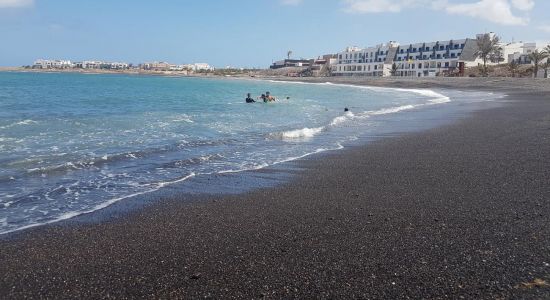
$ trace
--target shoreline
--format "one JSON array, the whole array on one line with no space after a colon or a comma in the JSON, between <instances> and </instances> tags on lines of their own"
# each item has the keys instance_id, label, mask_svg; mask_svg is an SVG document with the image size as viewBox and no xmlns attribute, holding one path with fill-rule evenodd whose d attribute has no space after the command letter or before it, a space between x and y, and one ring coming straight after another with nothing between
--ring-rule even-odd
<instances>
[{"instance_id":1,"label":"shoreline","mask_svg":"<svg viewBox=\"0 0 550 300\"><path fill-rule=\"evenodd\" d=\"M186 185L193 185L195 180L204 181L206 177L210 185L211 178L215 183L236 180L227 175L232 174L242 177L250 177L255 180L260 180L254 175L259 171L266 171L271 177L264 181L268 182L272 180L284 184L280 177L287 177L288 173L287 166L306 159L322 159L321 156L328 153L342 150L346 148L340 144L338 148L318 150L295 157L291 157L275 163L256 168L208 174L198 174L192 173L182 178L169 182L163 182L160 188L111 199L87 211L67 213L59 218L36 224L32 224L10 231L0 233L0 239L8 240L20 236L24 236L26 231L51 226L72 226L80 224L90 224L113 220L130 215L137 210L147 207L165 199L169 193L164 191L173 189L184 198L190 198L194 201L212 195L208 192L189 193L189 187L182 186L178 187L179 183ZM429 121L422 120L411 123L417 127L421 127L416 129L400 128L396 127L388 131L382 131L374 136L367 136L350 143L346 146L365 146L372 142L388 137L426 130L449 124L453 121L443 121L443 115L433 116L433 120ZM382 86L370 85L370 80L367 85L360 82L347 80L342 82L332 82L334 85L347 88L359 88L364 87L386 89L394 89L427 97L439 97L419 106L438 104L445 104L449 101L449 96L438 93L446 91L454 91L449 89L444 89L438 92L428 89L415 89L410 86L404 87ZM271 82L312 84L326 84L324 80L312 80L308 81L298 80L287 81L282 78L276 77L268 79L251 79L218 77L214 76L210 78L203 77L203 79L244 80ZM245 187L237 187L235 191L228 191L223 188L216 189L219 195L241 194L258 189L273 187L269 182L262 184L251 184ZM467 104L472 107L458 113L456 108L445 113L450 115L459 114L455 118L462 118L477 110L488 108L482 108L484 101L476 104L472 103ZM444 110L450 110L445 105ZM225 189L227 189L228 184L224 184ZM423 91L429 92L428 96ZM191 192L196 188L190 188ZM58 73L56 72L44 72L48 73Z\"/></svg>"},{"instance_id":2,"label":"shoreline","mask_svg":"<svg viewBox=\"0 0 550 300\"><path fill-rule=\"evenodd\" d=\"M69 227L53 227L26 232L14 240L0 241L1 272L5 275L0 284L1 294L22 297L35 295L43 287L47 287L45 296L85 296L112 295L138 297L147 295L195 298L201 296L249 298L254 297L374 297L497 297L542 297L550 295L548 288L523 288L522 283L540 279L548 281L550 257L545 249L549 235L549 203L541 201L549 196L543 185L548 182L548 140L543 138L550 123L547 84L514 86L500 82L486 83L489 87L507 93L514 102L504 107L479 111L452 124L416 133L410 133L323 155L323 159L308 159L298 162L305 169L291 183L238 195L209 196L202 202L187 203L176 199L163 201L119 219L97 224ZM438 88L434 82L378 81L396 87L410 86ZM468 87L474 89L483 83L478 81ZM56 263L56 259L67 261L64 265ZM30 286L31 278L40 283Z\"/></svg>"}]
</instances>

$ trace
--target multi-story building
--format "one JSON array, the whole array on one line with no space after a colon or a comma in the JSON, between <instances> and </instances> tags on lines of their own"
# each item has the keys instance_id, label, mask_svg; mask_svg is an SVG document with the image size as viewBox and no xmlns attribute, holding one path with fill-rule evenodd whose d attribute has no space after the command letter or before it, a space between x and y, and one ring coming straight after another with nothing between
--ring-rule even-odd
<instances>
[{"instance_id":1,"label":"multi-story building","mask_svg":"<svg viewBox=\"0 0 550 300\"><path fill-rule=\"evenodd\" d=\"M206 63L196 63L194 64L193 65L193 70L196 71L211 71L215 69L208 64Z\"/></svg>"},{"instance_id":2,"label":"multi-story building","mask_svg":"<svg viewBox=\"0 0 550 300\"><path fill-rule=\"evenodd\" d=\"M456 40L426 42L400 45L396 42L392 41L388 43L366 48L348 47L345 51L338 53L338 63L332 67L332 74L338 76L351 76L355 75L380 77L393 75L394 76L413 77L436 76L437 74L448 73L464 68L466 64L471 63L476 60L474 56L476 49L476 39L460 39Z\"/></svg>"},{"instance_id":3,"label":"multi-story building","mask_svg":"<svg viewBox=\"0 0 550 300\"><path fill-rule=\"evenodd\" d=\"M33 67L33 68L42 69L59 69L72 68L73 64L68 60L49 60L39 59L34 62Z\"/></svg>"},{"instance_id":4,"label":"multi-story building","mask_svg":"<svg viewBox=\"0 0 550 300\"><path fill-rule=\"evenodd\" d=\"M286 60L282 60L274 62L270 67L270 69L278 69L288 67L308 67L312 65L313 64L313 60L309 59L284 59Z\"/></svg>"},{"instance_id":5,"label":"multi-story building","mask_svg":"<svg viewBox=\"0 0 550 300\"><path fill-rule=\"evenodd\" d=\"M142 65L142 69L146 70L157 71L169 71L172 66L172 65L166 62L148 62L150 63L145 63Z\"/></svg>"}]
</instances>

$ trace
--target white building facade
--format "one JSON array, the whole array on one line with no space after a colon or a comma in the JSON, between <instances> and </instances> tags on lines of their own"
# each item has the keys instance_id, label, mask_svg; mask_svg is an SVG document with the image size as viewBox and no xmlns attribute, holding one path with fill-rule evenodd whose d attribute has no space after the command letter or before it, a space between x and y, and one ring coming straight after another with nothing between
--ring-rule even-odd
<instances>
[{"instance_id":1,"label":"white building facade","mask_svg":"<svg viewBox=\"0 0 550 300\"><path fill-rule=\"evenodd\" d=\"M39 59L33 62L33 68L44 69L59 69L72 68L74 65L68 60L51 60Z\"/></svg>"},{"instance_id":2,"label":"white building facade","mask_svg":"<svg viewBox=\"0 0 550 300\"><path fill-rule=\"evenodd\" d=\"M352 76L356 75L361 76L384 77L389 76L412 77L426 77L456 71L461 66L459 62L466 64L462 57L465 51L469 53L468 61L472 60L472 56L476 49L471 49L475 44L475 39L460 39L454 40L416 43L412 44L400 45L393 41L388 43L366 48L348 47L345 51L338 53L337 62L332 68L333 75L338 76Z\"/></svg>"}]
</instances>

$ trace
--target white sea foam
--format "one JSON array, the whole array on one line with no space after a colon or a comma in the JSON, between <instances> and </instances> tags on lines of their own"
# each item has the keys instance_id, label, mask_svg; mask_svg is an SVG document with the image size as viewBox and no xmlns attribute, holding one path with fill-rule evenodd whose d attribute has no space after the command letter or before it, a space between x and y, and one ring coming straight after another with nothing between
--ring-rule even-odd
<instances>
[{"instance_id":1,"label":"white sea foam","mask_svg":"<svg viewBox=\"0 0 550 300\"><path fill-rule=\"evenodd\" d=\"M5 129L17 126L24 125L36 124L39 123L33 120L27 119L29 120L25 120L17 122L3 126L0 126L0 129Z\"/></svg>"},{"instance_id":2,"label":"white sea foam","mask_svg":"<svg viewBox=\"0 0 550 300\"><path fill-rule=\"evenodd\" d=\"M421 105L414 106L416 105L402 105L404 106L391 107L373 111L367 111L366 114L369 115L382 115L400 112L401 111L413 109L418 106L420 106Z\"/></svg>"},{"instance_id":3,"label":"white sea foam","mask_svg":"<svg viewBox=\"0 0 550 300\"><path fill-rule=\"evenodd\" d=\"M248 167L244 167L240 169L235 169L223 170L215 173L219 174L236 173L238 173L246 171L250 171L259 170L265 168L269 166L270 165L266 163L262 163L260 164Z\"/></svg>"},{"instance_id":4,"label":"white sea foam","mask_svg":"<svg viewBox=\"0 0 550 300\"><path fill-rule=\"evenodd\" d=\"M350 120L354 118L355 116L352 112L348 111L343 115L336 117L331 121L330 126L336 126L340 124Z\"/></svg>"},{"instance_id":5,"label":"white sea foam","mask_svg":"<svg viewBox=\"0 0 550 300\"><path fill-rule=\"evenodd\" d=\"M185 114L177 116L171 121L174 122L181 122L194 123L194 122L191 118L191 117Z\"/></svg>"},{"instance_id":6,"label":"white sea foam","mask_svg":"<svg viewBox=\"0 0 550 300\"><path fill-rule=\"evenodd\" d=\"M283 132L281 134L281 138L284 139L295 139L306 138L310 138L322 132L325 128L326 127L318 127L316 128L305 128L299 129Z\"/></svg>"},{"instance_id":7,"label":"white sea foam","mask_svg":"<svg viewBox=\"0 0 550 300\"><path fill-rule=\"evenodd\" d=\"M277 83L302 84L318 85L331 86L348 87L376 91L382 91L382 92L391 90L396 91L407 93L414 93L425 97L430 98L429 103L434 104L446 103L451 101L450 98L442 94L429 89L420 89L400 88L382 87L368 86L348 84L337 84L329 82L321 83L300 82L294 81L283 81L269 80L269 82Z\"/></svg>"},{"instance_id":8,"label":"white sea foam","mask_svg":"<svg viewBox=\"0 0 550 300\"><path fill-rule=\"evenodd\" d=\"M0 232L0 236L1 235L22 230L44 225L50 224L73 218L82 215L88 214L105 208L111 206L111 205L120 201L126 199L158 191L160 189L169 185L175 184L189 179L196 176L194 172L184 177L173 181L171 181L158 183L156 187L152 189L140 192L137 192L132 194L111 199L107 201L97 205L90 209L79 211L68 212L61 215L58 218L44 222L31 224L14 229ZM7 227L7 220L2 227Z\"/></svg>"}]
</instances>

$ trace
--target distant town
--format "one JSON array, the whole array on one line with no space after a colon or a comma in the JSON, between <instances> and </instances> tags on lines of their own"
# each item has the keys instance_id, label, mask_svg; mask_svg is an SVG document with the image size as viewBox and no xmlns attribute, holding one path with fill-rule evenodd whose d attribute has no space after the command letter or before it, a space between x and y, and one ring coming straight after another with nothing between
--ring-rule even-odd
<instances>
[{"instance_id":1,"label":"distant town","mask_svg":"<svg viewBox=\"0 0 550 300\"><path fill-rule=\"evenodd\" d=\"M74 62L67 60L57 60L39 59L25 69L54 70L121 71L146 72L184 75L201 74L234 75L255 75L301 77L346 76L389 77L470 77L483 76L506 77L529 77L550 78L550 45L533 42L502 42L495 33L483 33L475 37L426 42L420 42L402 45L396 41L365 47L350 46L338 53L321 55L316 58L298 59L292 58L292 51L288 51L286 58L272 63L267 70L248 69L227 67L217 70L207 63L173 64L166 62L148 62L135 65L123 62L90 61Z\"/></svg>"},{"instance_id":2,"label":"distant town","mask_svg":"<svg viewBox=\"0 0 550 300\"><path fill-rule=\"evenodd\" d=\"M36 69L75 69L98 70L142 70L163 72L168 71L186 72L193 73L191 72L214 71L213 67L206 63L183 64L179 65L165 62L149 62L136 65L123 62L113 62L90 60L79 62L73 62L69 60L60 60L38 59L29 68Z\"/></svg>"}]
</instances>

